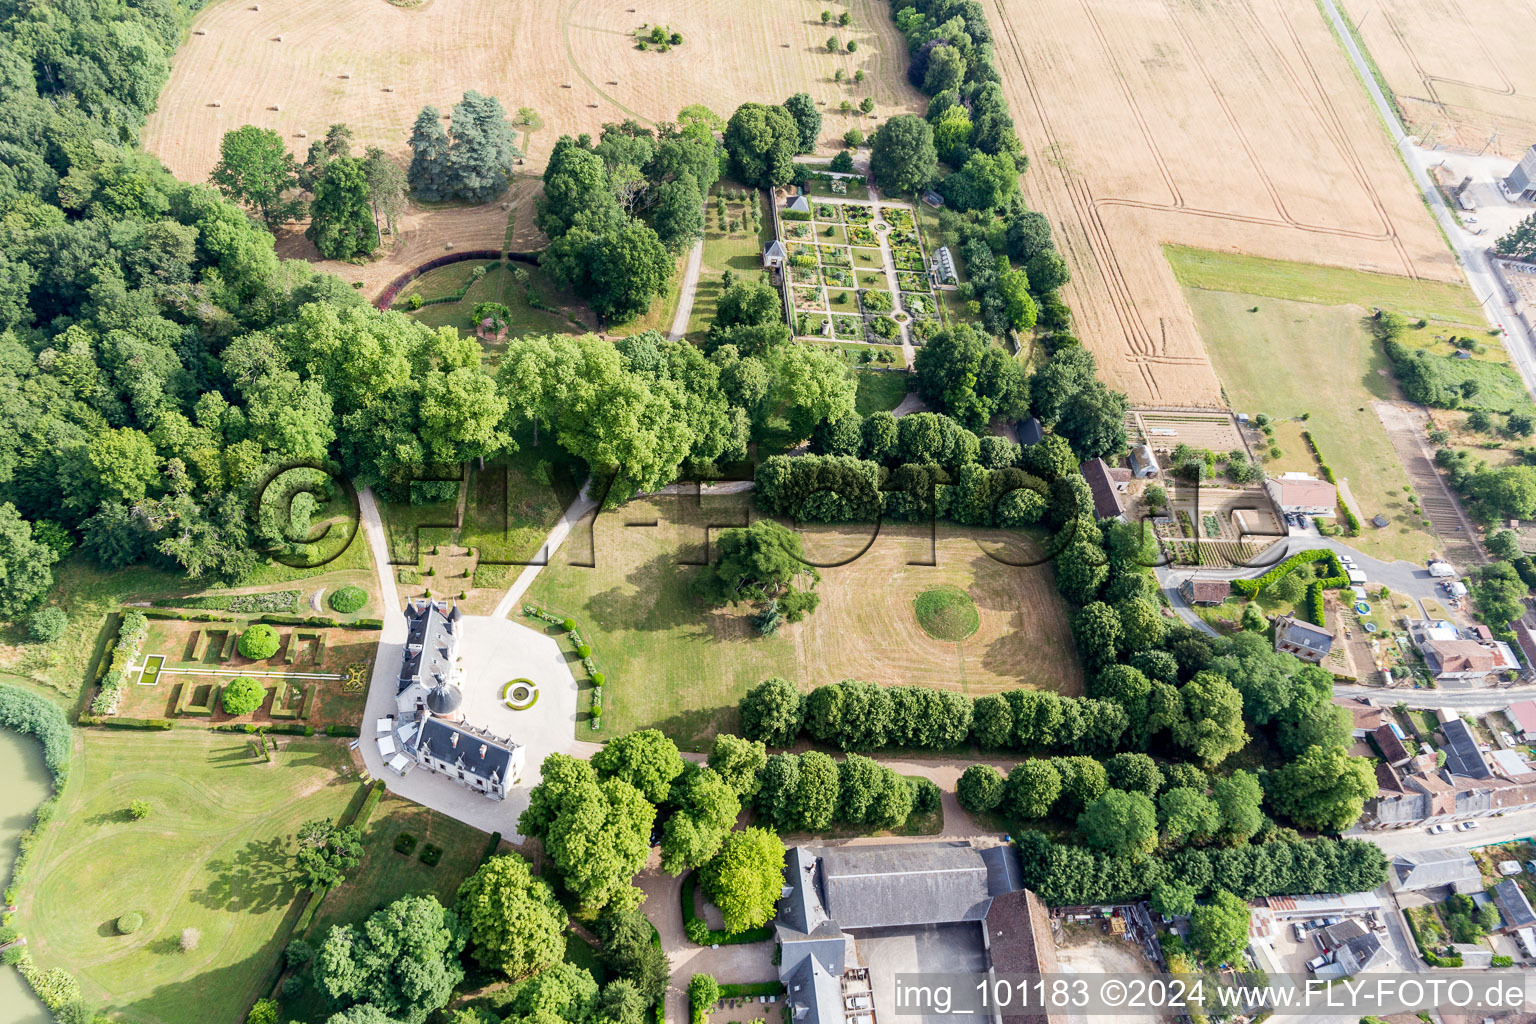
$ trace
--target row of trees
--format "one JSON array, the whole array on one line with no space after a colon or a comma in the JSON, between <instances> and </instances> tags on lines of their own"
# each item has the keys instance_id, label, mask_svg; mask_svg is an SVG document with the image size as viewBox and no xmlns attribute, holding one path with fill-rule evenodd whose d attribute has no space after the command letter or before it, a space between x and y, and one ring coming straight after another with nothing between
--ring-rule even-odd
<instances>
[{"instance_id":1,"label":"row of trees","mask_svg":"<svg viewBox=\"0 0 1536 1024\"><path fill-rule=\"evenodd\" d=\"M840 763L822 752L813 751L802 754L780 753L769 757L761 774L757 805L759 812L784 832L822 832L836 824L888 830L903 825L915 810L929 814L938 807L938 788L929 780L910 780L865 756L850 754Z\"/></svg>"}]
</instances>

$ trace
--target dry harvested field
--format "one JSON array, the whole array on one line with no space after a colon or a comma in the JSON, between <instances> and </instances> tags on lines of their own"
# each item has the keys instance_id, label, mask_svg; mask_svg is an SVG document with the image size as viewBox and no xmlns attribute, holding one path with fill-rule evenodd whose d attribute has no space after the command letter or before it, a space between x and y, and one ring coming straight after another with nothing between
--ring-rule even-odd
<instances>
[{"instance_id":1,"label":"dry harvested field","mask_svg":"<svg viewBox=\"0 0 1536 1024\"><path fill-rule=\"evenodd\" d=\"M1340 0L1340 6L1355 23L1371 56L1394 95L1408 130L1420 136L1422 144L1496 153L1515 159L1536 140L1536 64L1530 44L1536 29L1536 7L1527 0Z\"/></svg>"},{"instance_id":2,"label":"dry harvested field","mask_svg":"<svg viewBox=\"0 0 1536 1024\"><path fill-rule=\"evenodd\" d=\"M526 172L537 173L560 134L597 133L603 123L632 118L648 123L672 119L683 106L700 102L726 117L742 101L778 102L796 91L807 91L823 105L826 145L858 122L872 129L875 118L835 113L840 101L874 97L877 117L924 109L923 97L905 81L906 49L883 0L629 0L633 7L618 0L429 0L415 8L396 7L383 0L342 0L322 5L298 0L223 0L200 13L173 63L172 76L143 134L144 144L182 178L202 181L216 162L223 133L247 123L277 129L300 158L331 122L347 122L359 148L377 144L405 163L411 125L422 106L433 103L446 113L467 89L497 96L509 112L532 106L545 123L529 140ZM365 268L329 267L348 280L363 280L370 296L393 276L452 245L460 249L499 245L507 225L508 208L496 202L478 207L410 211L395 250ZM668 53L635 50L632 34L643 23L668 25L686 40ZM819 21L822 9L852 12L852 26L830 29ZM831 55L824 47L830 34L860 44L856 53ZM285 256L315 255L299 235L280 243ZM850 78L840 85L832 80L838 67ZM850 82L858 69L867 73L863 84Z\"/></svg>"},{"instance_id":3,"label":"dry harvested field","mask_svg":"<svg viewBox=\"0 0 1536 1024\"><path fill-rule=\"evenodd\" d=\"M1439 280L1460 280L1454 261L1389 145L1346 57L1311 0L1230 0L1217 4L1174 0L987 0L1005 87L1032 167L1022 182L1032 205L1050 217L1075 276L1066 296L1109 381L1128 392L1134 404L1224 406L1219 387L1187 304L1159 246L1167 242Z\"/></svg>"}]
</instances>

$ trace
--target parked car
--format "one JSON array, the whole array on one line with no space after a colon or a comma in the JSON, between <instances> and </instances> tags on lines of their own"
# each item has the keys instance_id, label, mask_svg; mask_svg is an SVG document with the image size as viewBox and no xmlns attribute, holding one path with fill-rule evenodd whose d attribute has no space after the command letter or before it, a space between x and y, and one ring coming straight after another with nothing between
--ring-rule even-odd
<instances>
[{"instance_id":1,"label":"parked car","mask_svg":"<svg viewBox=\"0 0 1536 1024\"><path fill-rule=\"evenodd\" d=\"M1477 829L1480 824L1474 820L1459 822L1455 827L1458 832L1465 832Z\"/></svg>"},{"instance_id":2,"label":"parked car","mask_svg":"<svg viewBox=\"0 0 1536 1024\"><path fill-rule=\"evenodd\" d=\"M1430 825L1427 830L1429 834L1434 835L1442 834L1450 831L1450 826L1444 823Z\"/></svg>"},{"instance_id":3,"label":"parked car","mask_svg":"<svg viewBox=\"0 0 1536 1024\"><path fill-rule=\"evenodd\" d=\"M1298 525L1303 529L1309 528L1310 522L1307 516L1301 514L1298 518Z\"/></svg>"},{"instance_id":4,"label":"parked car","mask_svg":"<svg viewBox=\"0 0 1536 1024\"><path fill-rule=\"evenodd\" d=\"M1309 971L1315 972L1321 967L1331 962L1331 955L1325 954L1317 957L1307 962L1306 966Z\"/></svg>"},{"instance_id":5,"label":"parked car","mask_svg":"<svg viewBox=\"0 0 1536 1024\"><path fill-rule=\"evenodd\" d=\"M1300 922L1295 922L1293 925L1293 936L1298 943L1305 942L1306 930Z\"/></svg>"}]
</instances>

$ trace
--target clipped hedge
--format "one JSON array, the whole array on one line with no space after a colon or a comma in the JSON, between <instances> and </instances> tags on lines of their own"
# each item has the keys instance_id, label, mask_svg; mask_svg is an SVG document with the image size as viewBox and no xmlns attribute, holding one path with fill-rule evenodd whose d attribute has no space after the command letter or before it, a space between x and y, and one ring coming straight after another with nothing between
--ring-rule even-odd
<instances>
[{"instance_id":1,"label":"clipped hedge","mask_svg":"<svg viewBox=\"0 0 1536 1024\"><path fill-rule=\"evenodd\" d=\"M301 593L297 589L271 592L235 595L208 595L179 599L157 599L153 603L156 607L183 608L230 611L237 613L287 612L297 608Z\"/></svg>"},{"instance_id":2,"label":"clipped hedge","mask_svg":"<svg viewBox=\"0 0 1536 1024\"><path fill-rule=\"evenodd\" d=\"M91 714L96 715L110 715L116 711L129 667L137 658L147 637L148 622L144 612L132 608L124 613L118 631L118 639L112 651L109 666L99 683L99 691L91 703Z\"/></svg>"},{"instance_id":3,"label":"clipped hedge","mask_svg":"<svg viewBox=\"0 0 1536 1024\"><path fill-rule=\"evenodd\" d=\"M326 727L326 735L332 737L360 737L360 732L357 726L333 724Z\"/></svg>"},{"instance_id":4,"label":"clipped hedge","mask_svg":"<svg viewBox=\"0 0 1536 1024\"><path fill-rule=\"evenodd\" d=\"M1319 470L1325 480L1333 485L1337 483L1334 471L1326 461L1317 445L1313 436L1309 430L1303 430L1301 435L1311 452L1318 462Z\"/></svg>"},{"instance_id":5,"label":"clipped hedge","mask_svg":"<svg viewBox=\"0 0 1536 1024\"><path fill-rule=\"evenodd\" d=\"M1321 581L1315 580L1308 585L1305 597L1308 619L1318 626L1325 626L1325 605Z\"/></svg>"},{"instance_id":6,"label":"clipped hedge","mask_svg":"<svg viewBox=\"0 0 1536 1024\"><path fill-rule=\"evenodd\" d=\"M1348 578L1336 554L1328 549L1310 549L1293 555L1271 568L1260 577L1253 579L1236 579L1232 581L1233 589L1249 597L1256 597L1273 584L1296 569L1300 565L1318 561L1330 562L1331 575L1319 580L1326 590L1347 585Z\"/></svg>"},{"instance_id":7,"label":"clipped hedge","mask_svg":"<svg viewBox=\"0 0 1536 1024\"><path fill-rule=\"evenodd\" d=\"M147 619L173 620L195 622L232 622L237 621L233 615L221 615L208 612L185 612L155 608L140 610Z\"/></svg>"},{"instance_id":8,"label":"clipped hedge","mask_svg":"<svg viewBox=\"0 0 1536 1024\"><path fill-rule=\"evenodd\" d=\"M102 716L83 714L76 719L79 725L119 728L151 730L169 730L174 728L176 724L173 720L164 718L137 718L114 716Z\"/></svg>"},{"instance_id":9,"label":"clipped hedge","mask_svg":"<svg viewBox=\"0 0 1536 1024\"><path fill-rule=\"evenodd\" d=\"M787 990L783 982L771 981L767 982L732 984L723 984L719 986L720 999L783 995Z\"/></svg>"},{"instance_id":10,"label":"clipped hedge","mask_svg":"<svg viewBox=\"0 0 1536 1024\"><path fill-rule=\"evenodd\" d=\"M685 877L681 890L680 900L686 935L699 946L753 943L768 940L774 933L771 924L734 933L709 929L707 923L695 914L695 893L698 882L698 872L691 872Z\"/></svg>"},{"instance_id":11,"label":"clipped hedge","mask_svg":"<svg viewBox=\"0 0 1536 1024\"><path fill-rule=\"evenodd\" d=\"M488 841L479 863L483 865L485 863L495 855L502 840L502 834L498 831L491 834Z\"/></svg>"},{"instance_id":12,"label":"clipped hedge","mask_svg":"<svg viewBox=\"0 0 1536 1024\"><path fill-rule=\"evenodd\" d=\"M385 793L385 782L380 778L372 783L370 789L351 825L361 831L371 817Z\"/></svg>"}]
</instances>

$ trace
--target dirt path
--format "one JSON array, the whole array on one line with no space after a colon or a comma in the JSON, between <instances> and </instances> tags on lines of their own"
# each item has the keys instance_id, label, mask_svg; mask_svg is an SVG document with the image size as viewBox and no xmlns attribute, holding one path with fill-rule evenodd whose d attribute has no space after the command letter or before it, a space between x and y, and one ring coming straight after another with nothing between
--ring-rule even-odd
<instances>
[{"instance_id":1,"label":"dirt path","mask_svg":"<svg viewBox=\"0 0 1536 1024\"><path fill-rule=\"evenodd\" d=\"M694 244L689 253L680 290L678 305L669 335L669 340L680 340L686 334L698 287L703 250L703 242L700 238Z\"/></svg>"}]
</instances>

